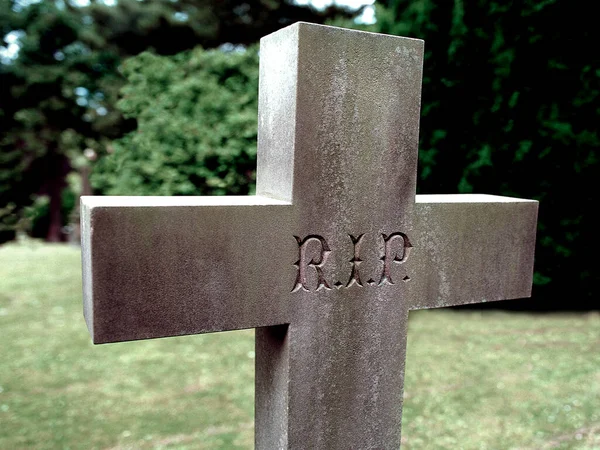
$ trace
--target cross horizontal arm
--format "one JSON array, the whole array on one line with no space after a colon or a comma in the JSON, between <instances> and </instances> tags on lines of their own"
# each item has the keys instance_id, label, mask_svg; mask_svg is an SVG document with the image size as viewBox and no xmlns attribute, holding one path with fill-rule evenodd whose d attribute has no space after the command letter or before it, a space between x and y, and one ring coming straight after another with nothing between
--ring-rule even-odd
<instances>
[{"instance_id":1,"label":"cross horizontal arm","mask_svg":"<svg viewBox=\"0 0 600 450\"><path fill-rule=\"evenodd\" d=\"M291 274L279 272L295 269L282 263L279 251L297 252L295 241L279 230L289 228L291 204L259 196L227 197L82 197L82 255L84 270L84 315L94 343L103 343L229 330L281 324L287 322L287 303L273 300L273 292L288 292Z\"/></svg>"},{"instance_id":2,"label":"cross horizontal arm","mask_svg":"<svg viewBox=\"0 0 600 450\"><path fill-rule=\"evenodd\" d=\"M538 205L536 201L486 195L426 195L416 196L411 270L419 275L411 280L411 309L421 309L526 297L531 295L533 264Z\"/></svg>"}]
</instances>

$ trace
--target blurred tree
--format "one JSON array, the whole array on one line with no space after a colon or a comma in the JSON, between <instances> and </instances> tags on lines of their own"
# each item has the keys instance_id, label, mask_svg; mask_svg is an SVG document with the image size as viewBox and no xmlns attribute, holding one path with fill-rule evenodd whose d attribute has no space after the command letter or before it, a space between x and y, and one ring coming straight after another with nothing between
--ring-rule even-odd
<instances>
[{"instance_id":1,"label":"blurred tree","mask_svg":"<svg viewBox=\"0 0 600 450\"><path fill-rule=\"evenodd\" d=\"M51 241L62 240L61 228L65 221L60 207L67 174L74 169L84 169L88 162L83 155L84 149L102 158L110 141L130 131L135 125L135 119L125 120L115 106L119 90L124 81L117 69L122 59L149 49L161 54L172 54L200 45L208 48L226 44L235 45L255 42L260 37L297 20L306 20L319 23L337 15L350 17L358 13L332 7L320 11L287 1L257 0L119 0L113 7L97 0L82 8L75 0L0 0L0 55L0 125L2 132L0 139L0 242L12 238L15 225L40 193L50 198L44 223L38 223L35 230Z\"/></svg>"},{"instance_id":2,"label":"blurred tree","mask_svg":"<svg viewBox=\"0 0 600 450\"><path fill-rule=\"evenodd\" d=\"M0 62L0 124L3 133L0 139L0 205L11 205L3 220L15 223L20 212L34 201L33 194L46 194L49 198L47 222L42 231L50 241L60 241L63 222L61 215L61 200L66 178L71 169L71 161L80 151L76 146L97 145L104 140L118 135L120 115L112 113L103 105L114 91L111 87L111 78L115 79L118 59L109 53L93 50L89 43L95 39L93 32L87 29L84 18L76 8L61 7L53 2L40 2L24 6L18 2L2 2L0 8L4 41L10 40L18 55L15 59L7 54L7 46Z\"/></svg>"},{"instance_id":3,"label":"blurred tree","mask_svg":"<svg viewBox=\"0 0 600 450\"><path fill-rule=\"evenodd\" d=\"M511 2L499 1L384 0L378 8L376 31L425 39L425 49L420 152L420 192L426 193L482 192L534 198L541 200L535 282L538 297L549 301L548 306L598 308L597 289L600 280L594 261L598 252L597 223L592 205L596 203L600 140L598 135L600 80L600 54L592 45L600 40L600 33L591 10L586 12L583 3L559 0Z\"/></svg>"},{"instance_id":4,"label":"blurred tree","mask_svg":"<svg viewBox=\"0 0 600 450\"><path fill-rule=\"evenodd\" d=\"M177 53L198 45L204 48L214 48L226 43L246 46L258 42L260 38L281 28L298 21L321 23L338 17L347 19L356 17L362 10L336 5L332 5L323 9L316 9L308 5L299 5L289 0L119 0L115 6L107 7L100 2L95 2L87 10L96 25L102 29L103 39L120 49L125 54L134 55L151 48L157 53L165 55Z\"/></svg>"},{"instance_id":5,"label":"blurred tree","mask_svg":"<svg viewBox=\"0 0 600 450\"><path fill-rule=\"evenodd\" d=\"M113 142L114 153L104 158L95 166L92 181L96 189L107 194L120 195L182 195L234 193L247 194L253 187L255 170L257 121L258 59L256 48L235 48L230 51L198 49L171 56L159 56L146 52L127 60L122 70L129 83L123 88L123 98L118 104L125 116L136 118L138 125L136 130Z\"/></svg>"}]
</instances>

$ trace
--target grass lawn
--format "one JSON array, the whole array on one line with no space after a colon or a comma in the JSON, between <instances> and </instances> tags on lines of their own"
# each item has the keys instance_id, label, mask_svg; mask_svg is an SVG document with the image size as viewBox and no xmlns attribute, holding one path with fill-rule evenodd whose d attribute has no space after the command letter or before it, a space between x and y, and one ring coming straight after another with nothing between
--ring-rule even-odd
<instances>
[{"instance_id":1,"label":"grass lawn","mask_svg":"<svg viewBox=\"0 0 600 450\"><path fill-rule=\"evenodd\" d=\"M0 246L0 449L91 449L205 449L253 448L253 331L246 331L96 346L91 345L82 315L79 249L67 246L28 242ZM411 313L404 407L403 449L600 449L600 314L568 315L535 315L498 312L461 312L436 310Z\"/></svg>"}]
</instances>

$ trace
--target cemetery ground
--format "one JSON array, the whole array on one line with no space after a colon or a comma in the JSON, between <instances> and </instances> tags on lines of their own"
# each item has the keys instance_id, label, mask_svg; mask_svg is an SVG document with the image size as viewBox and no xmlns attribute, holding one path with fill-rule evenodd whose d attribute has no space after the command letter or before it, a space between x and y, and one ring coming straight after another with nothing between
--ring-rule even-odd
<instances>
[{"instance_id":1,"label":"cemetery ground","mask_svg":"<svg viewBox=\"0 0 600 450\"><path fill-rule=\"evenodd\" d=\"M152 448L203 449L253 448L253 334L251 330L99 346L92 346L82 317L80 252L75 247L26 241L0 246L0 449L34 448L105 449ZM403 449L600 449L600 315L596 313L578 314L536 314L478 311L433 310L410 313L403 425Z\"/></svg>"}]
</instances>

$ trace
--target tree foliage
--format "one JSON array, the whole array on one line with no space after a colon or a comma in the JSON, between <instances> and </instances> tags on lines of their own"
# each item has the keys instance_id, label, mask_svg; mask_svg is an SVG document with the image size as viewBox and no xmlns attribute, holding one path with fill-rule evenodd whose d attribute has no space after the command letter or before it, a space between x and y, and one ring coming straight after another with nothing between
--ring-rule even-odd
<instances>
[{"instance_id":1,"label":"tree foliage","mask_svg":"<svg viewBox=\"0 0 600 450\"><path fill-rule=\"evenodd\" d=\"M119 0L113 7L97 0L82 8L76 0L0 0L0 125L3 134L0 140L0 243L15 234L10 230L41 193L50 197L45 225L35 227L50 240L59 240L65 219L61 212L61 201L68 173L89 163L82 154L87 148L102 157L112 140L130 132L136 120L126 120L115 106L124 78L116 69L125 58L147 50L160 54L171 55L200 45L207 48L256 42L260 37L297 20L305 20L320 23L337 15L350 17L356 13L333 6L321 11L289 1L269 0Z\"/></svg>"},{"instance_id":2,"label":"tree foliage","mask_svg":"<svg viewBox=\"0 0 600 450\"><path fill-rule=\"evenodd\" d=\"M600 31L581 3L558 0L513 2L493 1L389 0L378 11L377 31L425 39L425 53L420 152L420 190L424 193L481 192L540 199L540 210L535 280L540 297L571 307L598 305L594 298L600 279L593 262L598 251L595 213L590 206L596 204L600 141L598 136L600 79L600 54L590 45L600 39Z\"/></svg>"},{"instance_id":3,"label":"tree foliage","mask_svg":"<svg viewBox=\"0 0 600 450\"><path fill-rule=\"evenodd\" d=\"M119 105L126 117L136 118L138 125L136 129L113 143L114 153L100 160L94 169L93 184L98 191L108 194L149 195L185 195L233 193L246 194L253 188L255 169L257 121L258 55L255 48L228 51L198 49L173 56L158 56L151 53L144 53L127 61L123 67L123 73L128 81Z\"/></svg>"},{"instance_id":4,"label":"tree foliage","mask_svg":"<svg viewBox=\"0 0 600 450\"><path fill-rule=\"evenodd\" d=\"M3 2L0 6L4 37L18 41L18 57L12 60L4 54L0 68L0 125L3 133L0 139L0 204L5 206L4 222L15 222L20 210L33 203L35 194L47 194L50 199L47 235L50 240L59 240L61 224L61 196L66 184L66 177L85 146L95 145L117 135L111 128L119 123L120 116L109 111L104 105L115 91L111 87L116 75L117 58L112 54L93 50L93 39L81 15L73 13L72 8L60 8L53 2L41 2L23 6L17 2Z\"/></svg>"},{"instance_id":5,"label":"tree foliage","mask_svg":"<svg viewBox=\"0 0 600 450\"><path fill-rule=\"evenodd\" d=\"M334 18L353 18L359 11L335 4L320 10L288 0L121 0L113 7L107 7L98 3L93 4L88 10L96 25L102 29L102 38L106 43L119 49L125 54L134 55L150 49L159 54L169 55L197 46L205 48L215 48L225 43L247 46L256 43L265 35L298 21L321 23Z\"/></svg>"}]
</instances>

